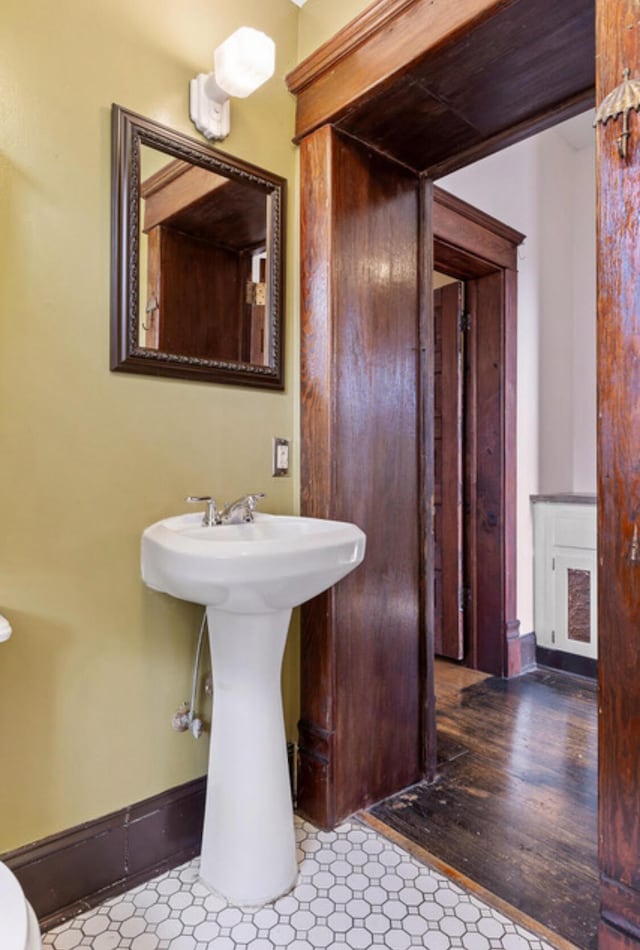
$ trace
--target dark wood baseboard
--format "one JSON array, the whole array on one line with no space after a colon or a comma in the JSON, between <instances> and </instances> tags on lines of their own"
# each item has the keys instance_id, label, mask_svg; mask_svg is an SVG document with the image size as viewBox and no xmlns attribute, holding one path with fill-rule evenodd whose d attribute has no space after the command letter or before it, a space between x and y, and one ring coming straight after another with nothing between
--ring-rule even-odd
<instances>
[{"instance_id":1,"label":"dark wood baseboard","mask_svg":"<svg viewBox=\"0 0 640 950\"><path fill-rule=\"evenodd\" d=\"M506 669L502 669L502 676L512 677L520 675L522 671L521 642L520 631L520 623L518 619L507 620L505 629L506 637ZM486 671L497 673L497 670L491 670L488 666Z\"/></svg>"},{"instance_id":2,"label":"dark wood baseboard","mask_svg":"<svg viewBox=\"0 0 640 950\"><path fill-rule=\"evenodd\" d=\"M16 876L39 919L43 931L192 858L200 852L206 788L206 776L159 794L106 816L83 824L0 856Z\"/></svg>"},{"instance_id":3,"label":"dark wood baseboard","mask_svg":"<svg viewBox=\"0 0 640 950\"><path fill-rule=\"evenodd\" d=\"M536 660L538 665L594 679L598 679L598 663L596 659L584 657L558 650L536 646Z\"/></svg>"},{"instance_id":4,"label":"dark wood baseboard","mask_svg":"<svg viewBox=\"0 0 640 950\"><path fill-rule=\"evenodd\" d=\"M189 860L200 853L206 789L206 775L115 812L4 854L0 858L15 874L38 917L43 932L92 907ZM295 744L289 741L287 748L292 796L295 802Z\"/></svg>"},{"instance_id":5,"label":"dark wood baseboard","mask_svg":"<svg viewBox=\"0 0 640 950\"><path fill-rule=\"evenodd\" d=\"M536 637L534 632L530 632L520 637L521 672L524 673L532 671L536 668Z\"/></svg>"},{"instance_id":6,"label":"dark wood baseboard","mask_svg":"<svg viewBox=\"0 0 640 950\"><path fill-rule=\"evenodd\" d=\"M296 807L297 801L297 753L296 744L291 741L287 741L287 756L291 794L294 808Z\"/></svg>"}]
</instances>

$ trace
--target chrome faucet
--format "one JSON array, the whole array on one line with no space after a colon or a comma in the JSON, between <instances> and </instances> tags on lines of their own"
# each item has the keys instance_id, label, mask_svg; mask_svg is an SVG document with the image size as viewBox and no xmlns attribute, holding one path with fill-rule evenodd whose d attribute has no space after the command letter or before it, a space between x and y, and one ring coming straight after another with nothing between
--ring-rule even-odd
<instances>
[{"instance_id":1,"label":"chrome faucet","mask_svg":"<svg viewBox=\"0 0 640 950\"><path fill-rule=\"evenodd\" d=\"M257 507L258 501L265 497L265 493L257 492L240 497L230 504L226 504L218 514L218 524L235 524L254 521L253 514Z\"/></svg>"},{"instance_id":2,"label":"chrome faucet","mask_svg":"<svg viewBox=\"0 0 640 950\"><path fill-rule=\"evenodd\" d=\"M202 525L209 527L220 524L220 516L217 504L214 498L210 496L186 496L185 501L189 503L206 503L206 509L203 516Z\"/></svg>"},{"instance_id":3,"label":"chrome faucet","mask_svg":"<svg viewBox=\"0 0 640 950\"><path fill-rule=\"evenodd\" d=\"M186 496L185 501L189 503L206 503L206 509L203 516L202 525L209 527L224 524L236 524L253 521L253 514L257 507L258 501L265 497L265 493L259 492L242 496L229 504L225 504L221 510L212 496Z\"/></svg>"}]
</instances>

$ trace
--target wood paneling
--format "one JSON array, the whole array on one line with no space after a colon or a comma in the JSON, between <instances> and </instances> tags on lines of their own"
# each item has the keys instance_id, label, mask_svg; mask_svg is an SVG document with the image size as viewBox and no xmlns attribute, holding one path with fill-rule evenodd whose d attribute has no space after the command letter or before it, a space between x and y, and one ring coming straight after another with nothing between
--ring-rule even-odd
<instances>
[{"instance_id":1,"label":"wood paneling","mask_svg":"<svg viewBox=\"0 0 640 950\"><path fill-rule=\"evenodd\" d=\"M367 534L366 565L302 611L301 766L299 808L321 825L333 824L357 808L415 780L420 774L419 702L420 617L419 612L419 517L417 421L418 409L418 283L417 246L419 191L416 177L324 129L303 142L303 225L307 249L303 271L302 380L303 513L357 522ZM333 791L318 791L317 783L333 784Z\"/></svg>"},{"instance_id":2,"label":"wood paneling","mask_svg":"<svg viewBox=\"0 0 640 950\"><path fill-rule=\"evenodd\" d=\"M495 149L526 136L534 125L537 130L585 109L593 103L594 67L594 25L592 0L567 0L553 5L546 0L512 0L496 3L489 0L417 0L387 4L377 3L288 76L289 88L298 96L296 134L299 139L324 122L331 121L354 137L416 170L438 176L485 152L489 141Z\"/></svg>"},{"instance_id":3,"label":"wood paneling","mask_svg":"<svg viewBox=\"0 0 640 950\"><path fill-rule=\"evenodd\" d=\"M436 785L421 784L374 807L371 813L453 868L584 950L596 947L598 912L596 768L597 764L597 696L595 684L559 673L541 670L513 680L491 679L440 660L436 670L440 771Z\"/></svg>"},{"instance_id":4,"label":"wood paneling","mask_svg":"<svg viewBox=\"0 0 640 950\"><path fill-rule=\"evenodd\" d=\"M155 316L158 323L159 350L176 355L240 362L242 358L243 327L246 314L243 283L242 256L236 252L220 247L165 226L159 226L160 283L159 306Z\"/></svg>"},{"instance_id":5,"label":"wood paneling","mask_svg":"<svg viewBox=\"0 0 640 950\"><path fill-rule=\"evenodd\" d=\"M615 140L621 129L612 121L598 133L599 180L598 199L598 448L599 470L598 495L598 601L600 712L600 805L602 893L602 926L599 946L606 949L640 945L640 810L637 803L640 783L640 655L638 644L640 608L640 565L633 557L633 537L640 521L640 362L637 355L640 336L640 221L637 210L640 205L640 153L637 116L632 114L629 158L623 162L618 156ZM640 58L640 38L637 1L630 0L597 0L598 70L598 102L621 81L623 67L629 66L636 77Z\"/></svg>"}]
</instances>

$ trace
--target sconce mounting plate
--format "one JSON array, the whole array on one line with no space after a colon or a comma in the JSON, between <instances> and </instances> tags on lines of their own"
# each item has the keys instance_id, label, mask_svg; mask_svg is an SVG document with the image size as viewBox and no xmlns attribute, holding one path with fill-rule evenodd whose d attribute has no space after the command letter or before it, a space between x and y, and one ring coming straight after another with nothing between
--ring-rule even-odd
<instances>
[{"instance_id":1,"label":"sconce mounting plate","mask_svg":"<svg viewBox=\"0 0 640 950\"><path fill-rule=\"evenodd\" d=\"M230 129L230 102L228 97L219 102L210 96L210 90L215 81L213 74L200 74L190 81L190 117L196 127L207 139L216 140L222 140L228 136Z\"/></svg>"}]
</instances>

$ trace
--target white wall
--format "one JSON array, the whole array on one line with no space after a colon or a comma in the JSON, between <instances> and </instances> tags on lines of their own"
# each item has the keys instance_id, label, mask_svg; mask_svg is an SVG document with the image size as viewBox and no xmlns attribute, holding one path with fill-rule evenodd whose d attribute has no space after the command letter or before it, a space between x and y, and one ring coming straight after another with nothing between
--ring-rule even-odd
<instances>
[{"instance_id":1,"label":"white wall","mask_svg":"<svg viewBox=\"0 0 640 950\"><path fill-rule=\"evenodd\" d=\"M576 120L571 120L565 129L552 130L537 137L540 156L539 192L541 203L541 284L542 296L540 364L540 444L539 485L541 493L596 491L595 310L595 148L589 113L583 119L589 135L576 137Z\"/></svg>"},{"instance_id":2,"label":"white wall","mask_svg":"<svg viewBox=\"0 0 640 950\"><path fill-rule=\"evenodd\" d=\"M596 221L594 209L595 201L595 178L596 174L595 147L582 147L574 153L573 172L573 197L572 218L574 223L573 234L573 364L574 368L573 389L573 404L575 412L575 422L573 436L573 490L577 492L595 492L597 485L596 460L596 424L597 416L596 393Z\"/></svg>"},{"instance_id":3,"label":"white wall","mask_svg":"<svg viewBox=\"0 0 640 950\"><path fill-rule=\"evenodd\" d=\"M529 495L565 491L595 492L595 236L594 137L584 133L591 121L588 115L530 138L438 181L442 187L524 233L527 237L519 252L518 299L518 471L517 502L518 534L518 613L523 634L533 630L532 526Z\"/></svg>"}]
</instances>

